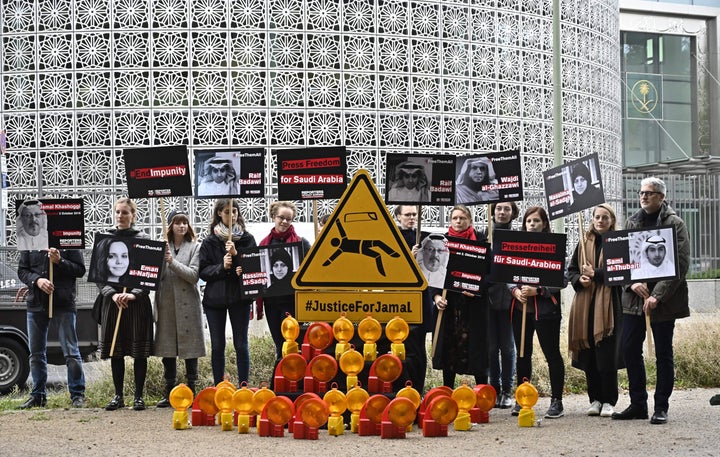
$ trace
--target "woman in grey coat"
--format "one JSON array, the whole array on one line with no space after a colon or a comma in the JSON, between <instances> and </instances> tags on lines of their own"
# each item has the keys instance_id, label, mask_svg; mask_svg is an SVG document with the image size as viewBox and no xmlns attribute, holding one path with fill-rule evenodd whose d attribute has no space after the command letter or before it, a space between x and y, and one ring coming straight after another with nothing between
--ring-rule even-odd
<instances>
[{"instance_id":1,"label":"woman in grey coat","mask_svg":"<svg viewBox=\"0 0 720 457\"><path fill-rule=\"evenodd\" d=\"M188 386L195 392L198 376L198 357L205 356L206 352L202 323L202 311L198 287L199 271L199 245L186 213L182 211L174 210L168 216L167 245L165 256L166 266L163 271L160 287L155 296L156 316L155 355L162 357L165 383L165 396L156 406L161 407L170 407L169 394L177 382L176 357L185 359Z\"/></svg>"}]
</instances>

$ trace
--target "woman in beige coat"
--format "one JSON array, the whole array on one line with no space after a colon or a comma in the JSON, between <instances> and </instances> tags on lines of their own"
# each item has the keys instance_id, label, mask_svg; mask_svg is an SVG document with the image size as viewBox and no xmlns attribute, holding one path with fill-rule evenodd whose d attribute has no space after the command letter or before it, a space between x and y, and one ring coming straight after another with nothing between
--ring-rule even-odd
<instances>
[{"instance_id":1,"label":"woman in beige coat","mask_svg":"<svg viewBox=\"0 0 720 457\"><path fill-rule=\"evenodd\" d=\"M195 392L198 378L198 358L206 355L202 319L202 311L198 287L199 271L199 248L194 231L190 225L187 213L175 210L171 212L168 218L167 245L165 257L166 265L163 271L160 287L155 296L157 318L155 340L155 355L162 357L166 389L164 398L156 405L159 407L170 407L169 394L177 382L176 357L185 359L188 386Z\"/></svg>"}]
</instances>

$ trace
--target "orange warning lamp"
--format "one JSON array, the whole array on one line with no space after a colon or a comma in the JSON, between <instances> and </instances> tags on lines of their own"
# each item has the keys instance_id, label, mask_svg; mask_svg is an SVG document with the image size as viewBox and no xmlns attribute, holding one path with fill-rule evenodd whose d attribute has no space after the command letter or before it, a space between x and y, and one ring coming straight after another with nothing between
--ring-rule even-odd
<instances>
[{"instance_id":1,"label":"orange warning lamp","mask_svg":"<svg viewBox=\"0 0 720 457\"><path fill-rule=\"evenodd\" d=\"M430 437L447 436L448 430L448 425L455 420L459 411L457 403L452 397L445 395L437 395L428 403L422 424L423 436Z\"/></svg>"},{"instance_id":2,"label":"orange warning lamp","mask_svg":"<svg viewBox=\"0 0 720 457\"><path fill-rule=\"evenodd\" d=\"M295 354L299 352L299 348L296 339L298 338L300 331L300 326L298 322L290 313L287 313L281 324L281 333L285 340L282 347L282 355L283 357L289 354Z\"/></svg>"},{"instance_id":3,"label":"orange warning lamp","mask_svg":"<svg viewBox=\"0 0 720 457\"><path fill-rule=\"evenodd\" d=\"M476 395L476 405L470 410L471 420L472 423L489 423L489 411L494 408L496 401L496 392L493 386L486 384L478 384L473 389Z\"/></svg>"},{"instance_id":4,"label":"orange warning lamp","mask_svg":"<svg viewBox=\"0 0 720 457\"><path fill-rule=\"evenodd\" d=\"M370 396L361 409L358 430L358 435L363 436L367 436L380 435L381 429L381 425L383 413L390 400L387 396L380 394Z\"/></svg>"},{"instance_id":5,"label":"orange warning lamp","mask_svg":"<svg viewBox=\"0 0 720 457\"><path fill-rule=\"evenodd\" d=\"M421 398L420 394L416 389L412 387L412 381L407 381L405 386L397 392L396 397L400 397L407 398L412 401L415 406L416 412L421 404ZM408 431L412 431L412 424L408 427Z\"/></svg>"},{"instance_id":6,"label":"orange warning lamp","mask_svg":"<svg viewBox=\"0 0 720 457\"><path fill-rule=\"evenodd\" d=\"M216 390L215 395L215 403L220 412L220 417L221 429L224 431L232 430L233 425L232 398L235 390L225 385Z\"/></svg>"},{"instance_id":7,"label":"orange warning lamp","mask_svg":"<svg viewBox=\"0 0 720 457\"><path fill-rule=\"evenodd\" d=\"M369 314L363 319L362 319L358 325L358 336L364 341L363 354L365 360L371 362L375 360L377 356L377 347L376 343L380 338L382 334L382 328L379 322Z\"/></svg>"},{"instance_id":8,"label":"orange warning lamp","mask_svg":"<svg viewBox=\"0 0 720 457\"><path fill-rule=\"evenodd\" d=\"M177 430L182 430L187 429L190 425L189 415L187 410L193 404L193 394L191 389L183 383L181 383L173 388L170 393L169 398L170 403L174 410L173 417L173 428Z\"/></svg>"},{"instance_id":9,"label":"orange warning lamp","mask_svg":"<svg viewBox=\"0 0 720 457\"><path fill-rule=\"evenodd\" d=\"M303 438L312 439L316 439L318 438L305 437L307 427L303 421L300 414L302 405L307 400L312 398L321 400L319 396L311 391L300 395L294 400L295 415L288 424L288 432L294 434L297 439Z\"/></svg>"},{"instance_id":10,"label":"orange warning lamp","mask_svg":"<svg viewBox=\"0 0 720 457\"><path fill-rule=\"evenodd\" d=\"M515 398L518 404L522 407L518 416L518 425L522 427L532 427L535 422L535 414L532 408L537 402L538 398L538 392L534 385L527 381L527 378L525 382L518 386L515 392Z\"/></svg>"},{"instance_id":11,"label":"orange warning lamp","mask_svg":"<svg viewBox=\"0 0 720 457\"><path fill-rule=\"evenodd\" d=\"M360 386L358 382L355 386L348 391L346 395L347 404L347 408L351 413L351 417L350 428L351 432L356 433L358 432L359 418L359 414L363 406L369 397L368 392Z\"/></svg>"},{"instance_id":12,"label":"orange warning lamp","mask_svg":"<svg viewBox=\"0 0 720 457\"><path fill-rule=\"evenodd\" d=\"M346 389L350 389L356 385L358 381L357 376L363 369L365 365L365 360L361 354L353 348L352 348L341 354L339 361L340 369L347 375L346 384Z\"/></svg>"},{"instance_id":13,"label":"orange warning lamp","mask_svg":"<svg viewBox=\"0 0 720 457\"><path fill-rule=\"evenodd\" d=\"M283 357L276 367L274 377L274 390L278 392L297 392L297 384L304 376L307 366L306 360L299 353L291 353Z\"/></svg>"},{"instance_id":14,"label":"orange warning lamp","mask_svg":"<svg viewBox=\"0 0 720 457\"><path fill-rule=\"evenodd\" d=\"M471 429L471 420L469 410L474 407L477 401L476 395L472 388L464 384L453 390L452 397L457 403L459 411L454 423L455 430L462 431L466 431Z\"/></svg>"},{"instance_id":15,"label":"orange warning lamp","mask_svg":"<svg viewBox=\"0 0 720 457\"><path fill-rule=\"evenodd\" d=\"M262 410L258 427L258 432L259 436L268 437L284 437L284 426L290 421L294 414L294 406L291 400L284 396L272 396L265 404Z\"/></svg>"},{"instance_id":16,"label":"orange warning lamp","mask_svg":"<svg viewBox=\"0 0 720 457\"><path fill-rule=\"evenodd\" d=\"M385 334L391 342L391 350L392 354L400 358L400 360L405 360L405 348L403 342L409 334L409 326L405 320L398 316L394 316L386 325Z\"/></svg>"},{"instance_id":17,"label":"orange warning lamp","mask_svg":"<svg viewBox=\"0 0 720 457\"><path fill-rule=\"evenodd\" d=\"M451 397L452 393L452 389L446 386L440 386L431 389L427 392L422 401L418 415L418 423L422 426L424 422L424 417L427 410L431 401L438 396L444 396Z\"/></svg>"},{"instance_id":18,"label":"orange warning lamp","mask_svg":"<svg viewBox=\"0 0 720 457\"><path fill-rule=\"evenodd\" d=\"M333 388L324 395L323 400L327 403L330 416L328 419L328 431L330 436L338 436L344 434L344 423L342 415L347 409L347 399L345 393L337 389L337 384L333 383Z\"/></svg>"},{"instance_id":19,"label":"orange warning lamp","mask_svg":"<svg viewBox=\"0 0 720 457\"><path fill-rule=\"evenodd\" d=\"M304 384L304 392L314 392L318 394L323 394L327 389L327 383L337 375L338 367L338 363L333 357L328 354L320 354L312 359L308 365L305 373Z\"/></svg>"},{"instance_id":20,"label":"orange warning lamp","mask_svg":"<svg viewBox=\"0 0 720 457\"><path fill-rule=\"evenodd\" d=\"M219 410L215 404L214 398L217 388L213 386L204 389L198 393L193 403L192 416L192 425L195 426L206 425L211 426L215 425L215 417Z\"/></svg>"},{"instance_id":21,"label":"orange warning lamp","mask_svg":"<svg viewBox=\"0 0 720 457\"><path fill-rule=\"evenodd\" d=\"M299 398L295 403L295 418L296 422L293 427L292 431L294 439L318 439L318 429L327 422L330 413L326 402L313 393L300 395L302 397L305 395L311 395L311 397L307 397L302 401L298 402Z\"/></svg>"},{"instance_id":22,"label":"orange warning lamp","mask_svg":"<svg viewBox=\"0 0 720 457\"><path fill-rule=\"evenodd\" d=\"M249 432L250 422L250 416L254 414L253 401L254 392L247 387L247 385L243 385L240 389L236 390L233 395L232 400L233 409L237 415L238 434L245 434Z\"/></svg>"},{"instance_id":23,"label":"orange warning lamp","mask_svg":"<svg viewBox=\"0 0 720 457\"><path fill-rule=\"evenodd\" d=\"M416 409L415 405L410 399L403 397L397 397L388 404L383 412L381 426L381 438L405 438L406 429L411 426L416 417Z\"/></svg>"},{"instance_id":24,"label":"orange warning lamp","mask_svg":"<svg viewBox=\"0 0 720 457\"><path fill-rule=\"evenodd\" d=\"M309 325L305 333L302 348L302 355L308 362L317 355L321 354L333 342L334 338L332 327L327 322L314 322Z\"/></svg>"},{"instance_id":25,"label":"orange warning lamp","mask_svg":"<svg viewBox=\"0 0 720 457\"><path fill-rule=\"evenodd\" d=\"M371 393L388 393L392 392L392 383L399 377L402 372L402 362L399 357L392 354L384 354L376 359L371 366L368 377L368 391Z\"/></svg>"},{"instance_id":26,"label":"orange warning lamp","mask_svg":"<svg viewBox=\"0 0 720 457\"><path fill-rule=\"evenodd\" d=\"M335 349L335 358L338 360L343 353L349 349L349 342L354 335L354 327L351 321L346 317L346 313L341 313L341 316L334 322L332 327L334 336L337 341Z\"/></svg>"}]
</instances>

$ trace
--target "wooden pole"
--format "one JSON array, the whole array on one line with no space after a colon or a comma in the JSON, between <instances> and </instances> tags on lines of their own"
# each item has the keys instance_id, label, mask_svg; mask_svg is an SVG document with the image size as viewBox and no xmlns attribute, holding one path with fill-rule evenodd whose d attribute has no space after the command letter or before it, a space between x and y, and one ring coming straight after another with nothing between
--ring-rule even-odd
<instances>
[{"instance_id":1,"label":"wooden pole","mask_svg":"<svg viewBox=\"0 0 720 457\"><path fill-rule=\"evenodd\" d=\"M580 248L578 252L579 258L580 271L582 272L582 267L587 261L587 256L585 247L587 238L586 237L586 232L584 229L584 223L583 218L582 211L578 212L579 235L580 243L579 242Z\"/></svg>"},{"instance_id":2,"label":"wooden pole","mask_svg":"<svg viewBox=\"0 0 720 457\"><path fill-rule=\"evenodd\" d=\"M421 222L422 206L418 204L417 209L417 217L416 238L416 243L418 246L421 242Z\"/></svg>"},{"instance_id":3,"label":"wooden pole","mask_svg":"<svg viewBox=\"0 0 720 457\"><path fill-rule=\"evenodd\" d=\"M114 353L115 346L118 332L122 314L123 308L119 307L113 335L110 351L109 353L110 357L112 357ZM126 288L123 288L123 295L126 291Z\"/></svg>"},{"instance_id":4,"label":"wooden pole","mask_svg":"<svg viewBox=\"0 0 720 457\"><path fill-rule=\"evenodd\" d=\"M439 333L444 312L444 308L443 310L439 310L436 324L435 329L433 336L431 358L435 356L435 352L436 350ZM447 290L443 288L442 297L444 300L446 297Z\"/></svg>"},{"instance_id":5,"label":"wooden pole","mask_svg":"<svg viewBox=\"0 0 720 457\"><path fill-rule=\"evenodd\" d=\"M317 201L315 198L312 202L313 208L312 207L313 216L313 220L315 239L317 239L319 235L320 227L319 229L318 212Z\"/></svg>"},{"instance_id":6,"label":"wooden pole","mask_svg":"<svg viewBox=\"0 0 720 457\"><path fill-rule=\"evenodd\" d=\"M493 235L492 237L493 231L493 220L491 212L492 204L488 204L487 207L487 237L488 241L492 246Z\"/></svg>"},{"instance_id":7,"label":"wooden pole","mask_svg":"<svg viewBox=\"0 0 720 457\"><path fill-rule=\"evenodd\" d=\"M49 293L49 319L53 319L53 296L54 292ZM54 270L52 261L49 261L49 280L52 284L53 282L53 272Z\"/></svg>"},{"instance_id":8,"label":"wooden pole","mask_svg":"<svg viewBox=\"0 0 720 457\"><path fill-rule=\"evenodd\" d=\"M650 317L648 313L645 314L646 329L647 349L648 353L648 357L653 357L653 337L651 325Z\"/></svg>"},{"instance_id":9,"label":"wooden pole","mask_svg":"<svg viewBox=\"0 0 720 457\"><path fill-rule=\"evenodd\" d=\"M228 234L227 241L232 241L232 211L233 207L232 203L232 199L229 199L229 202L227 207L225 208L229 208L228 219L227 223L226 221L226 225L228 228Z\"/></svg>"}]
</instances>

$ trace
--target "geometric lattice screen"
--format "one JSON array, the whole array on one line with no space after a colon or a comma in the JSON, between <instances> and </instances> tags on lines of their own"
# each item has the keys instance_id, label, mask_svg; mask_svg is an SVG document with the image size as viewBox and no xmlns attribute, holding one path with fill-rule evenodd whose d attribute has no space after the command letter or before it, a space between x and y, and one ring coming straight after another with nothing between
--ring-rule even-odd
<instances>
[{"instance_id":1,"label":"geometric lattice screen","mask_svg":"<svg viewBox=\"0 0 720 457\"><path fill-rule=\"evenodd\" d=\"M11 209L16 198L78 196L85 198L88 235L112 225L111 202L124 191L123 147L187 144L190 150L223 146L263 146L269 149L345 144L349 152L349 174L361 168L369 170L382 192L384 185L384 156L389 152L464 154L518 148L522 151L526 204L542 204L542 170L552 166L553 135L552 48L552 0L413 1L377 0L70 0L1 1L0 128L7 129ZM569 160L595 152L599 153L607 199L619 198L621 188L618 0L561 0L563 155ZM243 214L248 221L266 221L265 207L277 190L275 167L269 154L267 199L243 200ZM209 201L178 198L167 205L188 208L201 228L206 225ZM141 226L159 234L157 201L141 202ZM423 219L429 225L446 225L447 207L423 207ZM14 246L14 217L6 218L6 240ZM300 220L309 220L310 203L301 206ZM336 201L320 201L321 212L330 211ZM485 221L485 207L476 207L478 221Z\"/></svg>"}]
</instances>

